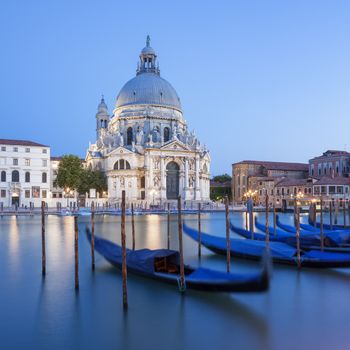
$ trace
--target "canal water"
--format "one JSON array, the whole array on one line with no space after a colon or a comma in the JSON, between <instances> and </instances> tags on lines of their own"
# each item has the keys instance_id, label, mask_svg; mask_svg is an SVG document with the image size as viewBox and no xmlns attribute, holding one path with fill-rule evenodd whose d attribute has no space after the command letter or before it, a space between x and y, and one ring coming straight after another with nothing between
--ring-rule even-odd
<instances>
[{"instance_id":1,"label":"canal water","mask_svg":"<svg viewBox=\"0 0 350 350\"><path fill-rule=\"evenodd\" d=\"M47 220L47 275L44 280L41 275L41 228L40 217L17 217L0 217L0 349L219 349L348 349L350 341L349 331L350 317L350 269L302 270L287 266L274 266L270 289L267 293L213 294L204 292L188 291L182 296L175 287L132 275L128 277L129 311L123 313L121 277L118 271L97 254L95 272L91 271L90 247L84 234L85 225L89 225L89 217L79 217L80 281L80 292L76 294L74 288L74 235L73 218L49 216ZM160 215L136 216L136 248L164 248L167 244L166 230L168 218ZM216 255L203 248L201 262L197 261L197 244L185 235L184 240L185 262L196 266L200 265L225 271L226 266L225 257ZM102 216L96 218L96 234L116 242L120 243L120 217ZM225 219L223 213L202 214L202 230L221 236L225 236ZM259 263L232 259L231 271L244 272L257 271L260 267ZM171 227L171 248L178 249L177 223L176 216L172 216ZM230 215L235 224L244 225L244 214L236 213ZM196 215L185 215L184 219L189 225L196 227ZM127 245L131 247L131 232L130 217L127 217ZM281 219L287 223L293 222L291 215L284 214ZM263 222L264 214L257 214Z\"/></svg>"}]
</instances>

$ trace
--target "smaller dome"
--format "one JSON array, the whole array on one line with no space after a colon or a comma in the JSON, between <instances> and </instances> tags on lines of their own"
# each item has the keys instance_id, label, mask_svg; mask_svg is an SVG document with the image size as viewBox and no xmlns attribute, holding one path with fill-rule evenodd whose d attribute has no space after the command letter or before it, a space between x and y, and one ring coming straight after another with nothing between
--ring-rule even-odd
<instances>
[{"instance_id":1,"label":"smaller dome","mask_svg":"<svg viewBox=\"0 0 350 350\"><path fill-rule=\"evenodd\" d=\"M102 96L101 101L98 106L98 110L97 115L108 115L108 108L105 102L103 95Z\"/></svg>"},{"instance_id":2,"label":"smaller dome","mask_svg":"<svg viewBox=\"0 0 350 350\"><path fill-rule=\"evenodd\" d=\"M142 49L141 54L144 55L156 55L155 51L152 47L148 46L146 46Z\"/></svg>"}]
</instances>

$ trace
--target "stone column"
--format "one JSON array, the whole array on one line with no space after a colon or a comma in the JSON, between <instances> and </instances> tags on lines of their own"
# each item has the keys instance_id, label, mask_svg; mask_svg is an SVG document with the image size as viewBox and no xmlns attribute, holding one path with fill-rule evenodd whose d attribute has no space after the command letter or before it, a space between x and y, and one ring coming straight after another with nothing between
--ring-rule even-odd
<instances>
[{"instance_id":1,"label":"stone column","mask_svg":"<svg viewBox=\"0 0 350 350\"><path fill-rule=\"evenodd\" d=\"M164 156L161 156L160 161L161 180L161 187L160 196L161 200L166 200L166 176L165 161Z\"/></svg>"},{"instance_id":2,"label":"stone column","mask_svg":"<svg viewBox=\"0 0 350 350\"><path fill-rule=\"evenodd\" d=\"M188 164L188 160L186 157L184 160L184 200L188 200L190 199L189 192L189 173Z\"/></svg>"},{"instance_id":3,"label":"stone column","mask_svg":"<svg viewBox=\"0 0 350 350\"><path fill-rule=\"evenodd\" d=\"M201 199L200 184L200 179L199 175L200 171L200 161L198 153L196 156L195 169L195 200L199 200Z\"/></svg>"}]
</instances>

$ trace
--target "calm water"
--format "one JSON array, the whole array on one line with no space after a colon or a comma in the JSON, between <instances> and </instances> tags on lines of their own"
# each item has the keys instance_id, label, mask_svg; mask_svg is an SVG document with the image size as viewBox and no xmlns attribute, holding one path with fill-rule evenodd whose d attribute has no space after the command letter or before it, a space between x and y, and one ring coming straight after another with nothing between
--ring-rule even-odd
<instances>
[{"instance_id":1,"label":"calm water","mask_svg":"<svg viewBox=\"0 0 350 350\"><path fill-rule=\"evenodd\" d=\"M270 289L267 293L239 294L215 294L189 291L183 296L172 286L130 275L128 280L129 308L127 314L122 312L121 275L100 256L96 256L96 269L94 273L90 270L90 248L82 231L89 222L89 217L80 218L80 291L77 295L74 290L74 242L73 219L50 216L47 222L47 277L43 280L41 276L41 234L39 217L9 217L0 219L0 335L1 349L215 349L223 347L227 349L348 349L350 338L348 328L350 321L350 269L336 269L322 270L303 269L300 273L294 268L275 265ZM166 216L138 216L136 220L136 246L154 248L166 247ZM95 233L120 243L120 220L116 217L98 217ZM224 236L225 222L223 213L203 214L202 230ZM226 270L225 256L218 256L204 249L201 265ZM196 243L184 236L185 262L198 265ZM259 268L259 263L232 259L232 271L254 271ZM171 225L171 248L177 249L177 223L174 215ZM244 216L239 213L230 216L235 222L243 224ZM187 223L196 226L196 216L189 215L185 217ZM283 215L283 222L291 222L291 216ZM127 244L131 246L129 222Z\"/></svg>"}]
</instances>

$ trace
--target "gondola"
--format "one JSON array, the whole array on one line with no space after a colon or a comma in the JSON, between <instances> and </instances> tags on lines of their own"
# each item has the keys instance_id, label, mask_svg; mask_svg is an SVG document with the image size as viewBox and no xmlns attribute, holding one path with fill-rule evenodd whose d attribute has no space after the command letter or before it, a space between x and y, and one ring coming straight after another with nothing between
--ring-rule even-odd
<instances>
[{"instance_id":1,"label":"gondola","mask_svg":"<svg viewBox=\"0 0 350 350\"><path fill-rule=\"evenodd\" d=\"M324 252L317 250L301 250L301 254L300 265L304 267L323 268L327 268L350 267L350 253L330 252ZM245 259L260 260L266 250L266 243L262 241L246 239L238 239L230 238L230 250L231 256ZM274 263L278 263L297 266L297 249L285 243L279 242L269 242L269 253ZM226 255L227 247L226 238L207 234L205 233L201 233L201 242L203 246L216 253ZM198 241L198 231L184 224L184 232L193 239Z\"/></svg>"},{"instance_id":2,"label":"gondola","mask_svg":"<svg viewBox=\"0 0 350 350\"><path fill-rule=\"evenodd\" d=\"M350 234L345 231L335 231L324 230L324 241L326 246L335 246L350 247L349 242L350 244ZM290 233L295 235L296 231L296 227L282 223L277 214L276 221L277 226L286 231ZM301 238L313 236L318 238L320 241L320 228L317 233L313 231L312 232L305 230L300 230L300 236ZM259 224L259 228L263 225Z\"/></svg>"},{"instance_id":3,"label":"gondola","mask_svg":"<svg viewBox=\"0 0 350 350\"><path fill-rule=\"evenodd\" d=\"M346 226L335 224L332 225L323 223L323 227L325 230L329 230L331 231L333 230L348 231L350 232L350 226ZM313 228L315 223L311 220L310 215L308 220L310 225L311 225ZM320 229L320 223L318 222L316 222L316 228Z\"/></svg>"},{"instance_id":4,"label":"gondola","mask_svg":"<svg viewBox=\"0 0 350 350\"><path fill-rule=\"evenodd\" d=\"M196 268L185 265L185 283L186 289L191 289L216 292L259 292L267 290L269 286L269 280L268 263L265 262L261 271L254 273L248 273L242 274L222 272L201 267ZM180 287L179 264L180 266L179 252L165 249L150 250L150 249L133 250L127 249L126 254L127 268L129 272L172 284ZM95 250L113 265L120 269L122 265L122 251L120 246L102 238L95 236ZM87 238L91 244L91 234L89 229L86 229Z\"/></svg>"},{"instance_id":5,"label":"gondola","mask_svg":"<svg viewBox=\"0 0 350 350\"><path fill-rule=\"evenodd\" d=\"M269 233L269 237L273 240L286 243L296 247L296 234L291 232L279 229L273 230L275 229L269 225L268 229ZM321 240L319 235L315 233L309 232L305 232L300 231L300 238L301 248L308 249L321 246ZM338 247L338 243L328 237L324 237L324 242L325 246L332 247ZM260 230L265 233L266 229L265 225L260 223L255 216L255 226Z\"/></svg>"},{"instance_id":6,"label":"gondola","mask_svg":"<svg viewBox=\"0 0 350 350\"><path fill-rule=\"evenodd\" d=\"M297 247L297 239L295 234L288 233L284 232L282 236L278 233L281 230L276 230L276 236L269 233L269 242L281 242L289 245L293 247ZM317 240L317 245L312 245L316 242L311 239L300 237L299 241L301 249L306 251L311 250L321 250L320 241L321 240ZM328 245L330 244L325 237L323 251L328 252L343 252L350 253L350 247L346 245L336 246ZM250 231L234 226L230 222L230 227L232 232L236 233L241 236L248 239L252 239L252 235ZM254 232L254 240L262 241L266 241L266 234L261 232Z\"/></svg>"}]
</instances>

